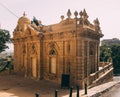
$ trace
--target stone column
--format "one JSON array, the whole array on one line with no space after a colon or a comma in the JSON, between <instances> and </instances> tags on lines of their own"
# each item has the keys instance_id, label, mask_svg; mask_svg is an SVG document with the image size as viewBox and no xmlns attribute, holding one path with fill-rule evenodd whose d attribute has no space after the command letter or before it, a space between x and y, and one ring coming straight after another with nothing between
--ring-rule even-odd
<instances>
[{"instance_id":1,"label":"stone column","mask_svg":"<svg viewBox=\"0 0 120 97\"><path fill-rule=\"evenodd\" d=\"M84 83L84 40L79 37L78 38L76 41L76 68L75 66L76 70L75 73L76 71L76 84L81 86L83 89Z\"/></svg>"}]
</instances>

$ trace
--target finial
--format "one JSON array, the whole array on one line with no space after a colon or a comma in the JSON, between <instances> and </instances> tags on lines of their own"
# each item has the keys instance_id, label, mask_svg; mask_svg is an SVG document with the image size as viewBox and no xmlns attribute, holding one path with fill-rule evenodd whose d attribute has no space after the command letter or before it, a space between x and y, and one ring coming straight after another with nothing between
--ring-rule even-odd
<instances>
[{"instance_id":1,"label":"finial","mask_svg":"<svg viewBox=\"0 0 120 97\"><path fill-rule=\"evenodd\" d=\"M100 24L98 19L97 17L94 21L94 24L99 25Z\"/></svg>"},{"instance_id":2,"label":"finial","mask_svg":"<svg viewBox=\"0 0 120 97\"><path fill-rule=\"evenodd\" d=\"M61 18L62 22L64 19L64 15L62 15Z\"/></svg>"},{"instance_id":3,"label":"finial","mask_svg":"<svg viewBox=\"0 0 120 97\"><path fill-rule=\"evenodd\" d=\"M74 13L76 19L78 15L78 12L76 11Z\"/></svg>"},{"instance_id":4,"label":"finial","mask_svg":"<svg viewBox=\"0 0 120 97\"><path fill-rule=\"evenodd\" d=\"M83 16L86 16L87 14L85 8L83 11Z\"/></svg>"},{"instance_id":5,"label":"finial","mask_svg":"<svg viewBox=\"0 0 120 97\"><path fill-rule=\"evenodd\" d=\"M71 12L69 8L67 14L68 18L70 18L71 14Z\"/></svg>"},{"instance_id":6,"label":"finial","mask_svg":"<svg viewBox=\"0 0 120 97\"><path fill-rule=\"evenodd\" d=\"M97 17L96 20L96 21L99 26L100 23Z\"/></svg>"},{"instance_id":7,"label":"finial","mask_svg":"<svg viewBox=\"0 0 120 97\"><path fill-rule=\"evenodd\" d=\"M82 17L83 13L81 10L79 14L80 16L81 17Z\"/></svg>"},{"instance_id":8,"label":"finial","mask_svg":"<svg viewBox=\"0 0 120 97\"><path fill-rule=\"evenodd\" d=\"M24 10L23 16L26 16L26 14Z\"/></svg>"},{"instance_id":9,"label":"finial","mask_svg":"<svg viewBox=\"0 0 120 97\"><path fill-rule=\"evenodd\" d=\"M87 14L85 8L83 11L83 15L86 20L89 16Z\"/></svg>"},{"instance_id":10,"label":"finial","mask_svg":"<svg viewBox=\"0 0 120 97\"><path fill-rule=\"evenodd\" d=\"M98 31L101 31L99 24L100 25L98 18L97 17L94 21L95 30ZM102 32L100 32L100 33L101 33Z\"/></svg>"}]
</instances>

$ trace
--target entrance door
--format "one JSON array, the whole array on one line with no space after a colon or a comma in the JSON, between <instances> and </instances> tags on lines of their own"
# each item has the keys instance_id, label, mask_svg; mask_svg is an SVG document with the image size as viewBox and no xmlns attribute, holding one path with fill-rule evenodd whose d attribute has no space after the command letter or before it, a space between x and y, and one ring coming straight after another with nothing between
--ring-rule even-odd
<instances>
[{"instance_id":1,"label":"entrance door","mask_svg":"<svg viewBox=\"0 0 120 97\"><path fill-rule=\"evenodd\" d=\"M35 79L37 76L37 65L36 58L32 58L32 75Z\"/></svg>"}]
</instances>

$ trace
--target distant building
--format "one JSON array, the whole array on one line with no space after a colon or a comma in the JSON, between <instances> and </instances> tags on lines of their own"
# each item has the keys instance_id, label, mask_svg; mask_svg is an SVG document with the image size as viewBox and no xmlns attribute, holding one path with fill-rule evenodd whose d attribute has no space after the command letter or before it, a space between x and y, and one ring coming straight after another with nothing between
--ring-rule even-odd
<instances>
[{"instance_id":1,"label":"distant building","mask_svg":"<svg viewBox=\"0 0 120 97\"><path fill-rule=\"evenodd\" d=\"M118 38L114 38L112 39L105 39L101 41L101 45L103 46L104 45L109 46L116 45L120 45L120 40Z\"/></svg>"},{"instance_id":2,"label":"distant building","mask_svg":"<svg viewBox=\"0 0 120 97\"><path fill-rule=\"evenodd\" d=\"M43 26L40 21L38 25L35 25L35 23L30 21L24 14L18 21L17 27L15 29L13 33L14 49L14 68L15 72L24 76L36 79L40 79L53 80L59 83L61 83L62 75L69 75L70 77L70 85L74 85L74 86L78 85L82 88L84 87L84 83L86 83L89 85L95 85L106 82L107 81L112 79L112 71L113 69L111 65L109 65L109 70L107 66L105 66L104 71L102 68L99 73L99 48L100 38L104 36L103 35L100 29L98 19L95 19L93 24L88 21L88 16L85 10L80 12L80 16L78 16L78 12L74 12L75 18L71 18L71 14L70 10L68 10L67 15L68 16L65 20L63 15L62 17L61 15L61 20L59 23L51 25Z\"/></svg>"}]
</instances>

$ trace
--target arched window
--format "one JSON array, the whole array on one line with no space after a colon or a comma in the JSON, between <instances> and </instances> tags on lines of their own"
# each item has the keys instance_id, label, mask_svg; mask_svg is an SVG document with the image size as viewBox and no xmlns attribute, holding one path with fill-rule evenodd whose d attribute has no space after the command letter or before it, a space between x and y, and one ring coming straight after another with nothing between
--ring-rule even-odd
<instances>
[{"instance_id":1,"label":"arched window","mask_svg":"<svg viewBox=\"0 0 120 97\"><path fill-rule=\"evenodd\" d=\"M53 50L50 50L49 55L56 55L56 54L55 50L51 49Z\"/></svg>"},{"instance_id":2,"label":"arched window","mask_svg":"<svg viewBox=\"0 0 120 97\"><path fill-rule=\"evenodd\" d=\"M49 56L49 60L50 58L49 62L50 64L49 65L49 69L50 73L55 74L56 74L57 70L57 66L56 63L57 65L57 60L56 56L57 54L55 50L53 48L51 51L50 49Z\"/></svg>"}]
</instances>

